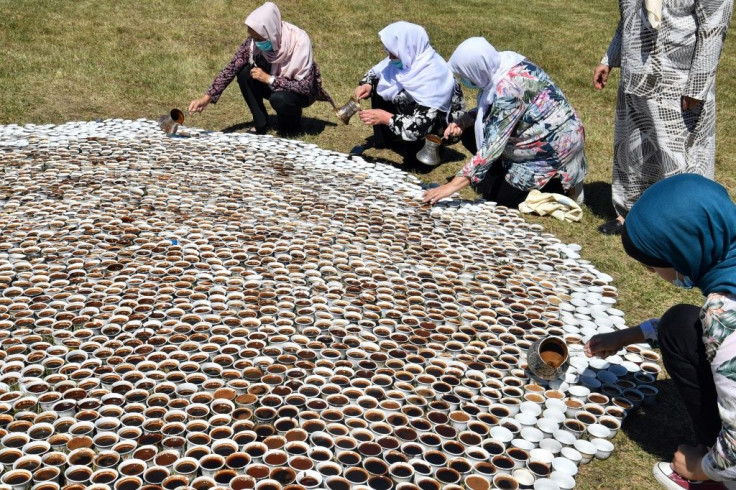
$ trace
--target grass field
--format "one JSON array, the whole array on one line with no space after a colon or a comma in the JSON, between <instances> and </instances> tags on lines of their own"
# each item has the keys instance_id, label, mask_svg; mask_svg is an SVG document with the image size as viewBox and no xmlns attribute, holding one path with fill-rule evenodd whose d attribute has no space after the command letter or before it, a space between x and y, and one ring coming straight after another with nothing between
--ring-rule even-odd
<instances>
[{"instance_id":1,"label":"grass field","mask_svg":"<svg viewBox=\"0 0 736 490\"><path fill-rule=\"evenodd\" d=\"M326 86L338 103L345 102L363 73L384 55L376 33L391 21L404 20L424 25L436 50L446 58L467 37L483 35L500 50L519 51L546 70L559 85L585 121L590 172L586 182L586 204L583 222L567 225L551 219L530 218L567 241L583 245L583 257L614 277L620 292L620 304L630 324L658 315L677 302L698 303L701 299L697 293L683 293L653 277L623 254L618 239L600 236L595 229L611 213L610 196L613 121L617 76L615 72L606 90L597 93L591 86L592 72L605 51L619 18L616 0L514 1L503 0L423 1L280 0L283 18L309 32ZM58 123L71 120L119 117L154 119L173 107L186 108L190 100L202 94L245 37L244 17L260 3L252 1L212 0L166 0L95 2L88 0L0 0L0 123ZM678 443L689 442L690 434L683 409L668 380L660 380L661 400L654 409L631 416L616 439L616 449L612 458L583 467L578 488L656 488L649 469L656 460L670 458ZM727 39L718 74L718 130L717 179L732 191L736 190L736 80L736 41L733 28ZM338 123L328 104L318 103L306 110L305 133L297 137L337 151L347 151L372 133L355 119L347 127ZM217 104L187 122L206 129L221 130L251 121L237 87L230 87ZM468 155L460 147L455 159L421 178L442 183L460 167ZM399 156L387 151L371 151L366 155L399 163Z\"/></svg>"}]
</instances>

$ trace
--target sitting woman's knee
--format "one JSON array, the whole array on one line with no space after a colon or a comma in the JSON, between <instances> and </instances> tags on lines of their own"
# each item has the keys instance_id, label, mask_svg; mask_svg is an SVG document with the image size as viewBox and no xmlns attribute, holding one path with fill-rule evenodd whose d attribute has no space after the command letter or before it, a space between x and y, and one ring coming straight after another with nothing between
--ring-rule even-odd
<instances>
[{"instance_id":1,"label":"sitting woman's knee","mask_svg":"<svg viewBox=\"0 0 736 490\"><path fill-rule=\"evenodd\" d=\"M287 98L284 96L286 92L281 91L277 92L273 92L268 100L271 104L274 110L279 110L287 105Z\"/></svg>"},{"instance_id":2,"label":"sitting woman's knee","mask_svg":"<svg viewBox=\"0 0 736 490\"><path fill-rule=\"evenodd\" d=\"M252 81L253 80L250 74L251 69L252 68L246 65L238 72L237 77L238 84L242 86L247 83Z\"/></svg>"},{"instance_id":3,"label":"sitting woman's knee","mask_svg":"<svg viewBox=\"0 0 736 490\"><path fill-rule=\"evenodd\" d=\"M658 339L660 343L665 342L673 337L682 335L682 331L693 329L696 324L699 320L700 308L696 306L687 304L679 304L672 307L665 312L660 319L657 331L658 335Z\"/></svg>"},{"instance_id":4,"label":"sitting woman's knee","mask_svg":"<svg viewBox=\"0 0 736 490\"><path fill-rule=\"evenodd\" d=\"M297 119L301 117L302 109L293 95L285 91L281 91L277 92L273 92L268 100L279 117L293 118Z\"/></svg>"},{"instance_id":5,"label":"sitting woman's knee","mask_svg":"<svg viewBox=\"0 0 736 490\"><path fill-rule=\"evenodd\" d=\"M293 104L290 101L287 93L283 91L278 91L272 93L269 99L271 106L278 112L285 110L289 110Z\"/></svg>"}]
</instances>

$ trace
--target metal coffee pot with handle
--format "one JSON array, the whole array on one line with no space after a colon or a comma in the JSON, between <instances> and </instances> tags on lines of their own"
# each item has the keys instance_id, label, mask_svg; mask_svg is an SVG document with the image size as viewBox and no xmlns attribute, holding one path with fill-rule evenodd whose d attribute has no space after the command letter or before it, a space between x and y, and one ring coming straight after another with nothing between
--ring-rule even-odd
<instances>
[{"instance_id":1,"label":"metal coffee pot with handle","mask_svg":"<svg viewBox=\"0 0 736 490\"><path fill-rule=\"evenodd\" d=\"M425 144L421 150L416 155L417 160L422 163L429 166L438 166L441 162L439 153L439 149L441 145L442 138L436 135L428 134L425 140Z\"/></svg>"},{"instance_id":2,"label":"metal coffee pot with handle","mask_svg":"<svg viewBox=\"0 0 736 490\"><path fill-rule=\"evenodd\" d=\"M527 352L527 362L528 368L536 377L549 381L563 377L569 366L570 362L568 349L566 344L562 338L554 336L549 336L537 340L530 346Z\"/></svg>"},{"instance_id":3,"label":"metal coffee pot with handle","mask_svg":"<svg viewBox=\"0 0 736 490\"><path fill-rule=\"evenodd\" d=\"M168 135L172 135L176 133L178 129L178 126L184 122L184 113L180 110L175 108L170 111L169 115L168 113L159 117L158 122L159 127Z\"/></svg>"}]
</instances>

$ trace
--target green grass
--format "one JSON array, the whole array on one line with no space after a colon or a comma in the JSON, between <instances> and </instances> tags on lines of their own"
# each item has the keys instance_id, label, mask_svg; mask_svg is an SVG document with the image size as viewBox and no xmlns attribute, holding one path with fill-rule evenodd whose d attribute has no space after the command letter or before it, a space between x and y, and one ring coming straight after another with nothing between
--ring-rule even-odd
<instances>
[{"instance_id":1,"label":"green grass","mask_svg":"<svg viewBox=\"0 0 736 490\"><path fill-rule=\"evenodd\" d=\"M566 224L550 219L529 218L569 242L583 245L583 257L614 277L620 292L620 304L631 324L663 313L669 305L684 301L698 304L701 299L696 293L683 293L650 275L623 254L618 239L599 235L595 229L610 211L610 187L613 122L617 75L613 76L606 91L597 92L591 87L592 71L604 53L619 17L616 0L570 0L556 3L542 0L390 1L357 2L344 0L280 0L283 18L305 29L311 36L327 88L339 104L347 100L361 75L384 55L376 33L391 21L406 20L424 25L436 50L447 58L461 41L471 36L483 35L500 50L518 50L546 70L562 89L585 121L590 169L586 194L591 203L580 223ZM185 109L189 101L202 94L245 37L243 18L260 3L225 0L71 1L53 0L0 0L0 123L59 123L70 120L119 117L153 119L174 107ZM663 380L660 404L644 413L633 414L616 440L616 449L612 458L583 467L578 488L656 488L649 469L656 460L670 457L677 445L690 439L682 407L668 380ZM717 179L733 191L736 187L736 148L730 135L736 134L736 64L733 28L727 39L718 75L718 130ZM305 110L307 132L299 137L337 151L346 151L372 133L354 119L348 127L338 123L328 104L318 103ZM217 104L187 123L216 130L251 121L237 87L230 87ZM422 179L442 182L454 173L469 155L458 146L458 160L441 166ZM372 151L367 155L398 163L400 158L388 151Z\"/></svg>"}]
</instances>

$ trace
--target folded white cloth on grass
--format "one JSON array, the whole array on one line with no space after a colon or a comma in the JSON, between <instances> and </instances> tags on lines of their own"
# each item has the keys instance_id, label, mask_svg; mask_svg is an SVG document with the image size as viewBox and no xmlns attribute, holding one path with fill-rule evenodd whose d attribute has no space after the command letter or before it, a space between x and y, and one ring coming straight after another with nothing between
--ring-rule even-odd
<instances>
[{"instance_id":1,"label":"folded white cloth on grass","mask_svg":"<svg viewBox=\"0 0 736 490\"><path fill-rule=\"evenodd\" d=\"M535 189L530 191L525 201L518 205L519 212L530 214L535 213L541 216L550 215L563 221L574 222L580 221L582 217L582 210L578 204L572 199L564 195L553 193L543 193Z\"/></svg>"}]
</instances>

